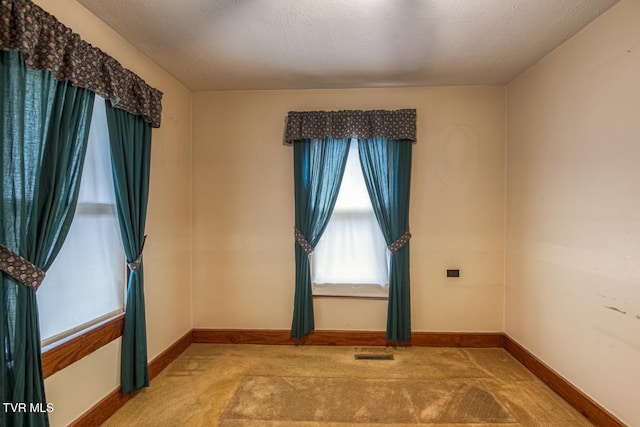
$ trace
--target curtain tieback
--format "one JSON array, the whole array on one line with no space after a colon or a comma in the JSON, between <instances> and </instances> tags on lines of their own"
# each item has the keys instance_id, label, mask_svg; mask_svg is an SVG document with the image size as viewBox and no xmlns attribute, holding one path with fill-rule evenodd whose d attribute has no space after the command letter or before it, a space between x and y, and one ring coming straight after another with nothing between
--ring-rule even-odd
<instances>
[{"instance_id":1,"label":"curtain tieback","mask_svg":"<svg viewBox=\"0 0 640 427\"><path fill-rule=\"evenodd\" d=\"M298 243L305 253L309 254L313 252L314 248L309 243L306 239L305 237L299 229L295 228L294 234L296 242Z\"/></svg>"},{"instance_id":2,"label":"curtain tieback","mask_svg":"<svg viewBox=\"0 0 640 427\"><path fill-rule=\"evenodd\" d=\"M396 252L402 248L406 243L408 243L411 237L411 233L407 230L404 234L395 241L388 246L388 248L392 253Z\"/></svg>"},{"instance_id":3,"label":"curtain tieback","mask_svg":"<svg viewBox=\"0 0 640 427\"><path fill-rule=\"evenodd\" d=\"M4 272L11 277L28 287L29 287L36 291L45 277L45 272L25 258L17 254L5 246L0 243L0 270Z\"/></svg>"},{"instance_id":4,"label":"curtain tieback","mask_svg":"<svg viewBox=\"0 0 640 427\"><path fill-rule=\"evenodd\" d=\"M127 262L128 268L132 271L136 271L139 269L142 262L142 257L144 246L145 245L147 236L145 234L143 241L142 247L141 247L139 256L132 262Z\"/></svg>"}]
</instances>

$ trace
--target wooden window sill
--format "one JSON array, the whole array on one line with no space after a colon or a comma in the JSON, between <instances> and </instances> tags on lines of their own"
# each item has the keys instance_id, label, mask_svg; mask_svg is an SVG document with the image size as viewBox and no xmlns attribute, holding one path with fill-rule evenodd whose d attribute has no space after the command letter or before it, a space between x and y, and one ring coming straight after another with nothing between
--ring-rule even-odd
<instances>
[{"instance_id":1,"label":"wooden window sill","mask_svg":"<svg viewBox=\"0 0 640 427\"><path fill-rule=\"evenodd\" d=\"M62 341L54 343L42 349L42 354L43 376L46 378L61 370L95 351L114 340L122 336L124 324L124 312L114 317L69 337Z\"/></svg>"}]
</instances>

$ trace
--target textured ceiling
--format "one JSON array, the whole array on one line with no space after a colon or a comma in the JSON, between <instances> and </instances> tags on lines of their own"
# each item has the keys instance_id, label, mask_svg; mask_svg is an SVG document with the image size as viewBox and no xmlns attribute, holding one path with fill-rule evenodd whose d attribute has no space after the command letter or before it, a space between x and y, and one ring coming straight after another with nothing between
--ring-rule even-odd
<instances>
[{"instance_id":1,"label":"textured ceiling","mask_svg":"<svg viewBox=\"0 0 640 427\"><path fill-rule=\"evenodd\" d=\"M86 7L192 90L332 88L402 86L489 84L505 84L604 12L619 0L182 0L78 0Z\"/></svg>"}]
</instances>

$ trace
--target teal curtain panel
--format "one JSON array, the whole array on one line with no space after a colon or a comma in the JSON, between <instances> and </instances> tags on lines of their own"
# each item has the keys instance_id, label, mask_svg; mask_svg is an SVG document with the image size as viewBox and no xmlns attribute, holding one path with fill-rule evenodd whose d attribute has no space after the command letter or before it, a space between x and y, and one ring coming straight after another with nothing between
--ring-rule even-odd
<instances>
[{"instance_id":1,"label":"teal curtain panel","mask_svg":"<svg viewBox=\"0 0 640 427\"><path fill-rule=\"evenodd\" d=\"M409 208L412 154L412 142L404 140L388 140L382 136L359 140L359 154L364 177L375 214L391 254L389 285L389 294L387 324L387 340L395 342L411 342L411 330L409 240Z\"/></svg>"},{"instance_id":2,"label":"teal curtain panel","mask_svg":"<svg viewBox=\"0 0 640 427\"><path fill-rule=\"evenodd\" d=\"M0 51L0 119L2 179L0 183L0 243L5 254L0 261L0 280L2 288L0 331L3 349L0 353L1 401L7 403L32 405L43 410L22 412L0 411L0 426L49 426L43 380L36 294L38 283L31 281L31 275L16 276L6 273L15 270L16 259L37 273L46 271L55 259L66 237L75 212L91 117L93 108L94 94L88 90L75 87L67 82L57 82L49 71L28 69L21 53Z\"/></svg>"},{"instance_id":3,"label":"teal curtain panel","mask_svg":"<svg viewBox=\"0 0 640 427\"><path fill-rule=\"evenodd\" d=\"M141 117L113 107L107 101L106 109L112 160L112 167L118 217L123 245L129 269L126 298L124 327L121 352L121 385L123 393L129 393L149 385L143 273L142 253L145 241L145 227L149 189L152 129L150 125Z\"/></svg>"},{"instance_id":4,"label":"teal curtain panel","mask_svg":"<svg viewBox=\"0 0 640 427\"><path fill-rule=\"evenodd\" d=\"M334 139L324 138L299 141L294 142L294 182L295 210L295 259L296 263L294 309L291 333L292 338L299 339L310 333L314 328L314 318L309 256L322 235L331 217L337 198L345 168L351 138Z\"/></svg>"}]
</instances>

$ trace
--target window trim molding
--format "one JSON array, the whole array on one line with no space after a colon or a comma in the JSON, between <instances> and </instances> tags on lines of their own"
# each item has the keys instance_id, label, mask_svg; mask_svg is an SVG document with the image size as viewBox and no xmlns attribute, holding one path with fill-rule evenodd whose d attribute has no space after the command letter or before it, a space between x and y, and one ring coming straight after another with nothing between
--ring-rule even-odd
<instances>
[{"instance_id":1,"label":"window trim molding","mask_svg":"<svg viewBox=\"0 0 640 427\"><path fill-rule=\"evenodd\" d=\"M96 326L103 324L106 321L110 320L119 315L124 313L124 307L121 307L116 310L114 310L106 314L72 328L58 334L52 336L41 341L41 345L42 349L53 348L57 342L63 342L69 338L79 335L91 329Z\"/></svg>"},{"instance_id":2,"label":"window trim molding","mask_svg":"<svg viewBox=\"0 0 640 427\"><path fill-rule=\"evenodd\" d=\"M388 300L389 294L389 285L382 286L375 284L336 284L338 283L320 284L312 283L312 294L314 298L319 297L353 298L366 299L371 299Z\"/></svg>"},{"instance_id":3,"label":"window trim molding","mask_svg":"<svg viewBox=\"0 0 640 427\"><path fill-rule=\"evenodd\" d=\"M97 350L122 336L124 325L124 312L64 339L42 348L42 360L43 376L45 379Z\"/></svg>"}]
</instances>

